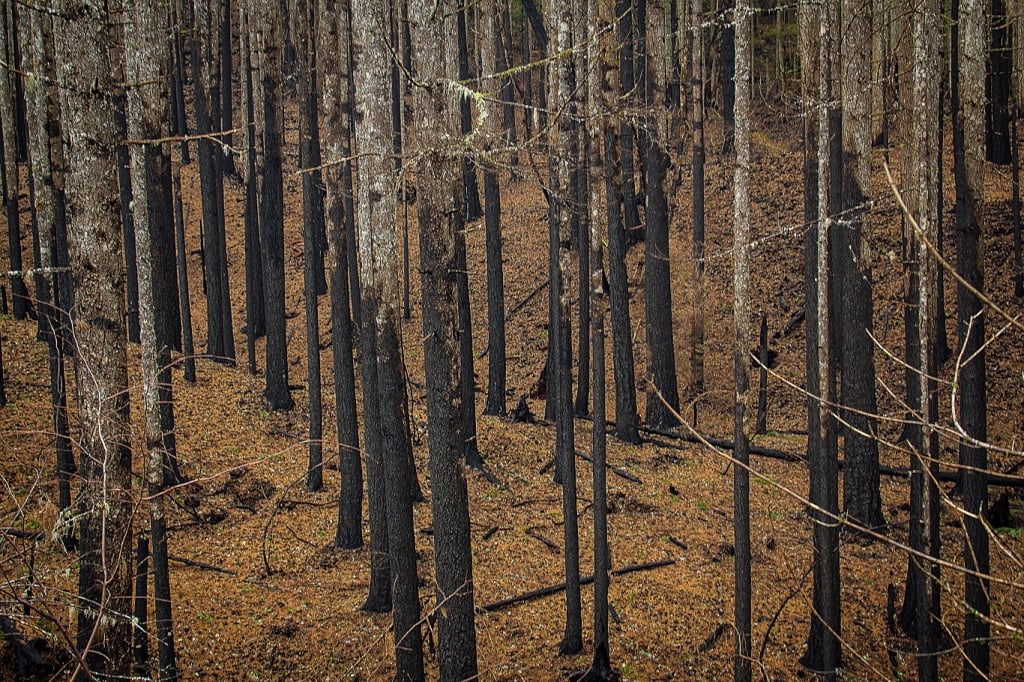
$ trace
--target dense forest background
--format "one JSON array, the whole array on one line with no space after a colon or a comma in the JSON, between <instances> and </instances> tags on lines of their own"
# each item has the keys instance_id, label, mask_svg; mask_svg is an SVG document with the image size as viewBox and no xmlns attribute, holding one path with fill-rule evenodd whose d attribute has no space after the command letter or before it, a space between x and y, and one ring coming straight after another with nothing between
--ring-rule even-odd
<instances>
[{"instance_id":1,"label":"dense forest background","mask_svg":"<svg viewBox=\"0 0 1024 682\"><path fill-rule=\"evenodd\" d=\"M755 2L744 0L475 0L471 2L344 0L5 0L0 15L0 149L5 230L0 327L0 677L15 679L737 679L1019 679L1024 663L1020 315L1024 294L1017 126L1024 71L1018 0Z\"/></svg>"}]
</instances>

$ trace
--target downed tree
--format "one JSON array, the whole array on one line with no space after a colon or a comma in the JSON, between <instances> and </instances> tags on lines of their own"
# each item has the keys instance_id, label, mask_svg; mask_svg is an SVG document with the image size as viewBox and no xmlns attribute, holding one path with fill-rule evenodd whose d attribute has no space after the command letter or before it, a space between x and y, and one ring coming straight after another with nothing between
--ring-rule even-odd
<instances>
[{"instance_id":1,"label":"downed tree","mask_svg":"<svg viewBox=\"0 0 1024 682\"><path fill-rule=\"evenodd\" d=\"M536 589L526 593L504 599L479 607L480 612L491 612L500 610L516 604L531 601L564 591L566 586L564 582L558 584ZM670 565L674 565L676 561L672 559L667 559L647 563L630 565L610 571L612 576L620 576L635 572L652 570ZM580 585L586 585L594 583L594 575L581 578Z\"/></svg>"}]
</instances>

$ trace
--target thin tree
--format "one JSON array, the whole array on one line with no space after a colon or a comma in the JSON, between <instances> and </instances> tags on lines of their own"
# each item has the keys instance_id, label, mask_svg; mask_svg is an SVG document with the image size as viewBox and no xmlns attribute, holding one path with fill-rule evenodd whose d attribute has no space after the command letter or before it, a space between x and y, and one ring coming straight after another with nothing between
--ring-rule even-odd
<instances>
[{"instance_id":1,"label":"thin tree","mask_svg":"<svg viewBox=\"0 0 1024 682\"><path fill-rule=\"evenodd\" d=\"M134 223L138 252L140 337L142 348L144 418L147 450L146 478L149 497L148 505L152 550L158 654L158 680L167 681L177 679L167 548L164 488L167 482L176 482L175 477L167 475L166 464L174 455L168 449L164 414L170 411L173 424L173 397L169 379L169 348L159 336L158 327L161 292L157 284L154 233L166 233L170 217L168 207L171 201L169 142L149 142L167 138L165 112L168 105L166 63L163 59L160 39L167 21L165 5L130 1L126 8L129 22L124 31L129 137L135 141L130 146Z\"/></svg>"},{"instance_id":2,"label":"thin tree","mask_svg":"<svg viewBox=\"0 0 1024 682\"><path fill-rule=\"evenodd\" d=\"M692 175L692 216L694 268L693 273L693 317L691 335L690 370L690 390L692 398L696 398L705 390L704 355L704 274L705 270L704 253L705 244L704 175L705 151L704 128L704 86L703 69L704 61L703 40L704 32L702 24L703 10L703 0L692 0L691 19L692 24L691 55L692 80L691 85L692 157L691 161Z\"/></svg>"},{"instance_id":3,"label":"thin tree","mask_svg":"<svg viewBox=\"0 0 1024 682\"><path fill-rule=\"evenodd\" d=\"M23 270L19 199L18 134L16 122L15 69L5 68L0 70L0 145L3 158L3 197L7 220L9 270L18 274ZM6 64L15 64L13 3L5 3L0 12L0 56ZM26 318L30 305L28 290L21 274L9 276L14 318L21 320Z\"/></svg>"},{"instance_id":4,"label":"thin tree","mask_svg":"<svg viewBox=\"0 0 1024 682\"><path fill-rule=\"evenodd\" d=\"M344 549L354 549L363 546L361 515L363 488L362 464L360 459L353 356L353 326L349 304L349 285L342 167L349 163L345 158L349 106L347 81L350 73L348 65L348 11L338 0L319 0L317 26L318 76L323 133L321 140L324 155L329 163L323 168L326 185L325 212L330 270L332 349L340 481L338 522L334 545Z\"/></svg>"},{"instance_id":5,"label":"thin tree","mask_svg":"<svg viewBox=\"0 0 1024 682\"><path fill-rule=\"evenodd\" d=\"M377 430L379 439L375 445L366 436L368 477L372 486L384 486L387 535L397 678L419 680L424 677L411 494L412 470L404 418L404 400L405 380L400 351L400 305L397 230L394 222L398 177L390 160L390 115L389 103L390 50L380 28L387 23L386 8L379 3L361 0L352 3L352 44L356 48L355 89L356 94L357 144L362 156L358 170L359 213L358 218L364 331L361 346L363 368L372 367L372 377L364 368L364 402L366 433ZM371 488L371 542L373 546L373 492ZM371 401L375 406L375 416L366 407Z\"/></svg>"},{"instance_id":6,"label":"thin tree","mask_svg":"<svg viewBox=\"0 0 1024 682\"><path fill-rule=\"evenodd\" d=\"M807 361L817 366L807 379L814 415L809 424L810 495L814 550L812 612L807 648L800 663L829 679L834 679L841 660L841 613L839 591L839 532L835 519L838 514L838 466L836 425L830 407L835 401L835 361L832 344L830 247L834 220L839 204L839 161L841 113L835 100L837 69L834 38L837 34L839 6L838 0L828 0L818 8L817 24L802 24L808 31L817 31L816 41L810 41L818 47L818 75L816 106L818 139L817 150L817 207L814 254L815 290L806 303L809 310L812 304L816 309L813 341L808 337L808 349L814 356Z\"/></svg>"},{"instance_id":7,"label":"thin tree","mask_svg":"<svg viewBox=\"0 0 1024 682\"><path fill-rule=\"evenodd\" d=\"M252 0L255 37L258 75L257 96L254 108L257 133L262 154L257 156L257 171L260 180L259 197L259 225L263 274L266 327L266 399L271 408L277 410L290 410L295 404L290 394L285 313L282 154L284 113L281 92L283 48L282 27L284 20L280 4L274 0Z\"/></svg>"},{"instance_id":8,"label":"thin tree","mask_svg":"<svg viewBox=\"0 0 1024 682\"><path fill-rule=\"evenodd\" d=\"M623 217L630 201L624 195L624 187L632 188L632 171L627 172L625 164L626 143L619 138L626 134L632 135L632 127L620 122L617 128L606 126L604 132L603 163L607 170L604 177L607 212L608 280L612 341L613 370L615 385L615 434L618 439L630 443L639 443L638 420L632 332L629 301L628 278L626 263L627 242L625 229L629 222ZM622 76L616 81L621 91L627 68L632 74L632 57L628 60L619 57L616 75ZM610 114L623 119L621 99L616 99L609 109ZM620 13L623 5L620 1L616 7L620 40L625 19ZM632 142L627 146L632 154Z\"/></svg>"},{"instance_id":9,"label":"thin tree","mask_svg":"<svg viewBox=\"0 0 1024 682\"><path fill-rule=\"evenodd\" d=\"M245 278L245 290L247 365L249 373L255 375L257 371L256 340L264 336L266 328L263 276L259 227L258 182L256 159L259 152L257 143L255 119L254 66L252 57L251 22L248 10L243 6L239 6L240 54L242 89L242 117L245 123L245 164L243 175L245 208L243 217Z\"/></svg>"},{"instance_id":10,"label":"thin tree","mask_svg":"<svg viewBox=\"0 0 1024 682\"><path fill-rule=\"evenodd\" d=\"M624 221L623 228L628 236L627 244L631 245L642 239L644 232L639 215L638 207L639 203L635 183L635 146L636 129L634 117L623 116L620 131L621 155L620 155ZM620 45L620 81L622 100L622 106L628 108L637 106L636 67L636 4L638 0L617 0L616 13L619 18L618 28ZM614 258L610 252L609 257Z\"/></svg>"},{"instance_id":11,"label":"thin tree","mask_svg":"<svg viewBox=\"0 0 1024 682\"><path fill-rule=\"evenodd\" d=\"M593 657L591 665L582 679L594 682L619 680L621 675L610 663L609 612L608 596L610 577L606 467L606 414L605 319L607 303L603 257L601 186L607 188L612 184L614 169L604 163L601 148L602 139L618 147L617 126L611 113L615 110L618 84L618 62L614 42L614 0L602 0L588 4L588 61L591 67L587 72L587 131L591 153L588 169L590 175L588 200L591 254L589 280L591 289L590 312L594 397L593 402L592 454L593 462L594 574Z\"/></svg>"},{"instance_id":12,"label":"thin tree","mask_svg":"<svg viewBox=\"0 0 1024 682\"><path fill-rule=\"evenodd\" d=\"M462 161L463 193L463 200L462 204L465 212L464 217L467 222L475 220L483 215L483 208L480 202L476 170L471 157L467 154ZM463 3L458 7L457 27L458 49L458 76L460 81L466 81L471 77L469 42L466 16L467 8ZM472 130L473 126L469 99L463 98L460 102L460 128L463 135L468 135Z\"/></svg>"},{"instance_id":13,"label":"thin tree","mask_svg":"<svg viewBox=\"0 0 1024 682\"><path fill-rule=\"evenodd\" d=\"M413 0L410 6L410 29L418 77L424 85L415 90L417 160L429 173L418 173L418 210L425 374L427 389L427 409L437 608L437 629L440 678L444 680L465 680L477 677L474 595L468 492L462 458L466 441L461 343L468 330L461 325L458 289L462 278L457 232L461 226L459 200L459 157L451 153L459 136L456 105L451 97L449 84L455 79L456 49L453 2L436 6L433 0Z\"/></svg>"},{"instance_id":14,"label":"thin tree","mask_svg":"<svg viewBox=\"0 0 1024 682\"><path fill-rule=\"evenodd\" d=\"M736 14L737 0L724 0L721 4L720 15L722 24L721 33L721 48L720 79L722 103L723 135L723 154L732 154L734 150L734 143L736 119L735 111L736 87L735 73L738 49L735 43L736 27L735 18ZM695 62L694 69L699 68ZM694 21L698 19L695 14Z\"/></svg>"},{"instance_id":15,"label":"thin tree","mask_svg":"<svg viewBox=\"0 0 1024 682\"><path fill-rule=\"evenodd\" d=\"M566 284L570 266L569 244L570 240L569 212L570 170L567 144L576 123L563 113L549 129L549 146L551 178L549 197L553 219L551 234L554 241L550 291L554 304L554 323L550 341L554 353L549 364L549 392L553 392L556 424L556 470L562 489L562 501L566 590L566 618L564 634L559 646L559 653L563 655L575 654L582 649L582 623L579 566L579 547L576 496L576 476L572 403L570 316L570 294ZM564 56L551 62L548 75L549 101L557 111L565 112L572 93L569 60ZM555 26L552 53L561 55L573 45L571 29L574 19L571 3L561 3L551 9Z\"/></svg>"},{"instance_id":16,"label":"thin tree","mask_svg":"<svg viewBox=\"0 0 1024 682\"><path fill-rule=\"evenodd\" d=\"M672 295L669 246L668 149L668 128L667 113L664 103L664 92L667 82L667 57L665 53L666 7L660 0L646 3L646 37L641 58L646 66L640 88L642 104L645 108L640 134L646 182L646 212L644 272L645 328L648 354L647 379L646 422L654 427L675 426L679 409L678 384L672 318Z\"/></svg>"},{"instance_id":17,"label":"thin tree","mask_svg":"<svg viewBox=\"0 0 1024 682\"><path fill-rule=\"evenodd\" d=\"M979 681L988 679L990 658L989 551L988 531L982 519L988 508L987 473L987 450L977 445L987 440L985 330L983 306L977 292L983 291L984 281L982 241L984 188L984 163L983 148L985 100L982 86L985 63L985 35L986 19L985 4L979 0L964 0L959 3L958 44L960 87L954 122L954 158L956 190L956 229L957 273L974 291L961 284L957 289L959 342L957 396L959 423L964 435L960 445L960 459L966 534L964 550L965 610L963 680Z\"/></svg>"},{"instance_id":18,"label":"thin tree","mask_svg":"<svg viewBox=\"0 0 1024 682\"><path fill-rule=\"evenodd\" d=\"M58 2L55 24L55 44L58 63L75 64L75 69L59 69L61 98L68 167L66 190L70 217L69 246L77 297L73 331L77 351L75 363L80 432L80 537L77 642L92 675L129 676L132 663L131 612L131 520L133 503L128 414L128 395L122 239L116 164L117 129L113 104L116 91L115 75L121 71L111 61L114 52L107 47L117 44L116 20L105 7L78 0Z\"/></svg>"},{"instance_id":19,"label":"thin tree","mask_svg":"<svg viewBox=\"0 0 1024 682\"><path fill-rule=\"evenodd\" d=\"M223 170L221 149L211 134L219 123L220 84L214 65L218 64L219 14L221 2L210 3L193 0L192 27L188 41L188 50L191 55L196 129L200 137L197 144L202 204L202 255L207 306L207 354L216 361L234 364L235 355L224 227Z\"/></svg>"},{"instance_id":20,"label":"thin tree","mask_svg":"<svg viewBox=\"0 0 1024 682\"><path fill-rule=\"evenodd\" d=\"M321 383L318 289L319 233L323 219L323 204L318 181L319 149L315 80L314 61L315 43L312 24L312 0L297 0L294 7L294 27L298 52L296 76L300 115L299 126L299 165L302 172L302 196L304 275L304 302L307 367L307 391L309 406L309 437L306 485L309 491L319 491L323 485L323 409ZM322 262L319 266L322 278Z\"/></svg>"},{"instance_id":21,"label":"thin tree","mask_svg":"<svg viewBox=\"0 0 1024 682\"><path fill-rule=\"evenodd\" d=\"M751 679L751 568L749 470L749 445L745 425L748 413L750 388L749 373L749 351L751 339L749 282L750 274L750 69L750 8L747 0L738 0L735 8L736 68L735 107L734 236L734 323L735 331L733 357L735 383L733 472L734 520L734 624L736 631L736 647L734 659L734 681L747 682Z\"/></svg>"},{"instance_id":22,"label":"thin tree","mask_svg":"<svg viewBox=\"0 0 1024 682\"><path fill-rule=\"evenodd\" d=\"M502 123L498 118L496 104L484 103L486 110L484 144L482 159L484 194L488 335L488 387L484 414L504 416L506 412L506 355L504 285L501 226L501 195L498 177L499 163L496 157L497 144L500 140ZM503 71L499 55L503 50L497 15L498 3L490 0L483 15L483 32L480 43L484 73L491 74Z\"/></svg>"}]
</instances>

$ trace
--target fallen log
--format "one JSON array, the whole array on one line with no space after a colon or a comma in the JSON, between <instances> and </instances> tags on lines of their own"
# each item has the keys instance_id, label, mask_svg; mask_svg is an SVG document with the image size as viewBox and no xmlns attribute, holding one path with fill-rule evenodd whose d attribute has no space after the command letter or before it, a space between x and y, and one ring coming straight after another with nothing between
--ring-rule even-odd
<instances>
[{"instance_id":1,"label":"fallen log","mask_svg":"<svg viewBox=\"0 0 1024 682\"><path fill-rule=\"evenodd\" d=\"M516 604L534 600L555 594L565 590L565 582L541 588L519 595L511 597L478 607L481 612L491 612L500 610ZM675 564L675 560L667 559L663 560L627 566L610 571L612 576L620 576L635 572L651 570ZM592 584L595 576L591 575L580 578L580 586Z\"/></svg>"}]
</instances>

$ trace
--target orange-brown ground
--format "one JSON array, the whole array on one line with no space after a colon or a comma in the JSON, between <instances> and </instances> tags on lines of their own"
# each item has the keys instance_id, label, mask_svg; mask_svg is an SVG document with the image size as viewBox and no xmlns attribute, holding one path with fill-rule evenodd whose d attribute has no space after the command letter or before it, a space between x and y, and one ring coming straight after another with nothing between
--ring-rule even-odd
<instances>
[{"instance_id":1,"label":"orange-brown ground","mask_svg":"<svg viewBox=\"0 0 1024 682\"><path fill-rule=\"evenodd\" d=\"M338 473L329 464L323 493L309 494L303 484L308 406L304 391L295 391L295 411L269 414L262 399L262 378L244 370L243 245L239 193L231 184L227 197L228 245L239 368L199 361L197 384L189 387L174 370L178 453L194 483L174 492L169 553L221 568L223 573L172 562L175 629L181 679L385 680L392 672L390 616L361 613L368 580L368 550L333 551ZM611 660L627 680L730 678L733 652L731 633L707 639L732 617L732 471L723 452L660 440L633 447L609 439L609 461L641 481L608 474L613 567L672 558L671 566L613 578L610 596L616 618L611 627ZM33 323L0 320L9 404L0 410L1 526L45 532L35 549L32 597L38 608L24 617L12 598L26 586L29 541L7 537L0 542L2 608L31 636L46 636L60 649L75 586L75 557L64 553L48 538L56 516L45 347L35 341ZM552 456L554 428L480 416L478 445L500 486L469 473L476 599L478 605L563 581L561 555L525 531L562 543L559 491L542 469ZM811 526L804 509L808 473L802 465L755 457L751 490L755 672L768 680L807 677L797 663L805 645L810 609ZM896 584L898 605L906 572L907 481L884 477L882 487L890 542L843 541L842 554L844 660L848 679L916 679L913 641L886 629L887 585ZM779 331L802 302L801 154L797 132L767 117L754 137L752 310L768 312L770 335ZM731 438L732 376L731 164L712 152L707 169L707 392L695 399L700 431ZM563 625L563 598L558 595L477 616L480 678L498 680L556 679L587 665L590 654L556 656ZM531 171L524 181L503 184L506 308L521 301L546 279L546 208ZM1024 548L1018 531L993 537L993 679L1019 679L1024 665ZM876 334L883 347L902 357L901 246L897 209L879 171L871 237L876 283ZM803 325L772 342L780 357L769 391L768 433L753 442L801 454L804 450ZM990 432L993 443L1019 451L1022 429L1020 331L1012 328L997 336L1002 323L989 317ZM1023 311L1013 296L1008 170L990 167L986 233L987 287L1011 316ZM688 156L676 161L684 170L671 228L676 346L681 388L689 379L691 249ZM508 328L509 407L532 388L544 363L546 344L546 289L510 317ZM291 382L305 383L300 182L292 173L286 177L286 309L299 315L288 325ZM410 211L413 318L403 326L418 474L429 498L414 211ZM483 228L478 222L467 230L480 411L486 382ZM948 565L941 570L948 651L940 660L943 679L959 677L962 576ZM878 351L881 434L891 444L900 431L903 370L898 360ZM434 603L430 506L414 509L423 611ZM592 574L591 467L578 459L582 572ZM639 378L643 376L642 248L631 251L629 262ZM943 560L961 565L963 533L952 501L943 507ZM204 316L198 255L188 256L197 349L203 348ZM194 164L183 171L190 242L198 237L198 181ZM326 454L333 457L333 378L324 372ZM141 432L137 347L132 349L134 429ZM992 468L1003 471L1021 462L1021 456L991 453ZM906 467L908 455L883 445L882 463ZM589 452L591 424L577 419L577 448ZM585 641L591 636L592 591L584 587ZM950 386L943 383L941 415L948 426ZM1009 491L1012 511L1021 519L1021 493ZM945 209L949 245L953 191L948 189ZM955 460L955 443L944 437L942 457ZM330 311L325 296L320 307L324 340ZM956 309L951 277L947 277L947 311ZM428 672L436 677L436 658L427 652ZM535 415L543 416L543 402L529 401ZM946 326L955 345L953 319Z\"/></svg>"}]
</instances>

